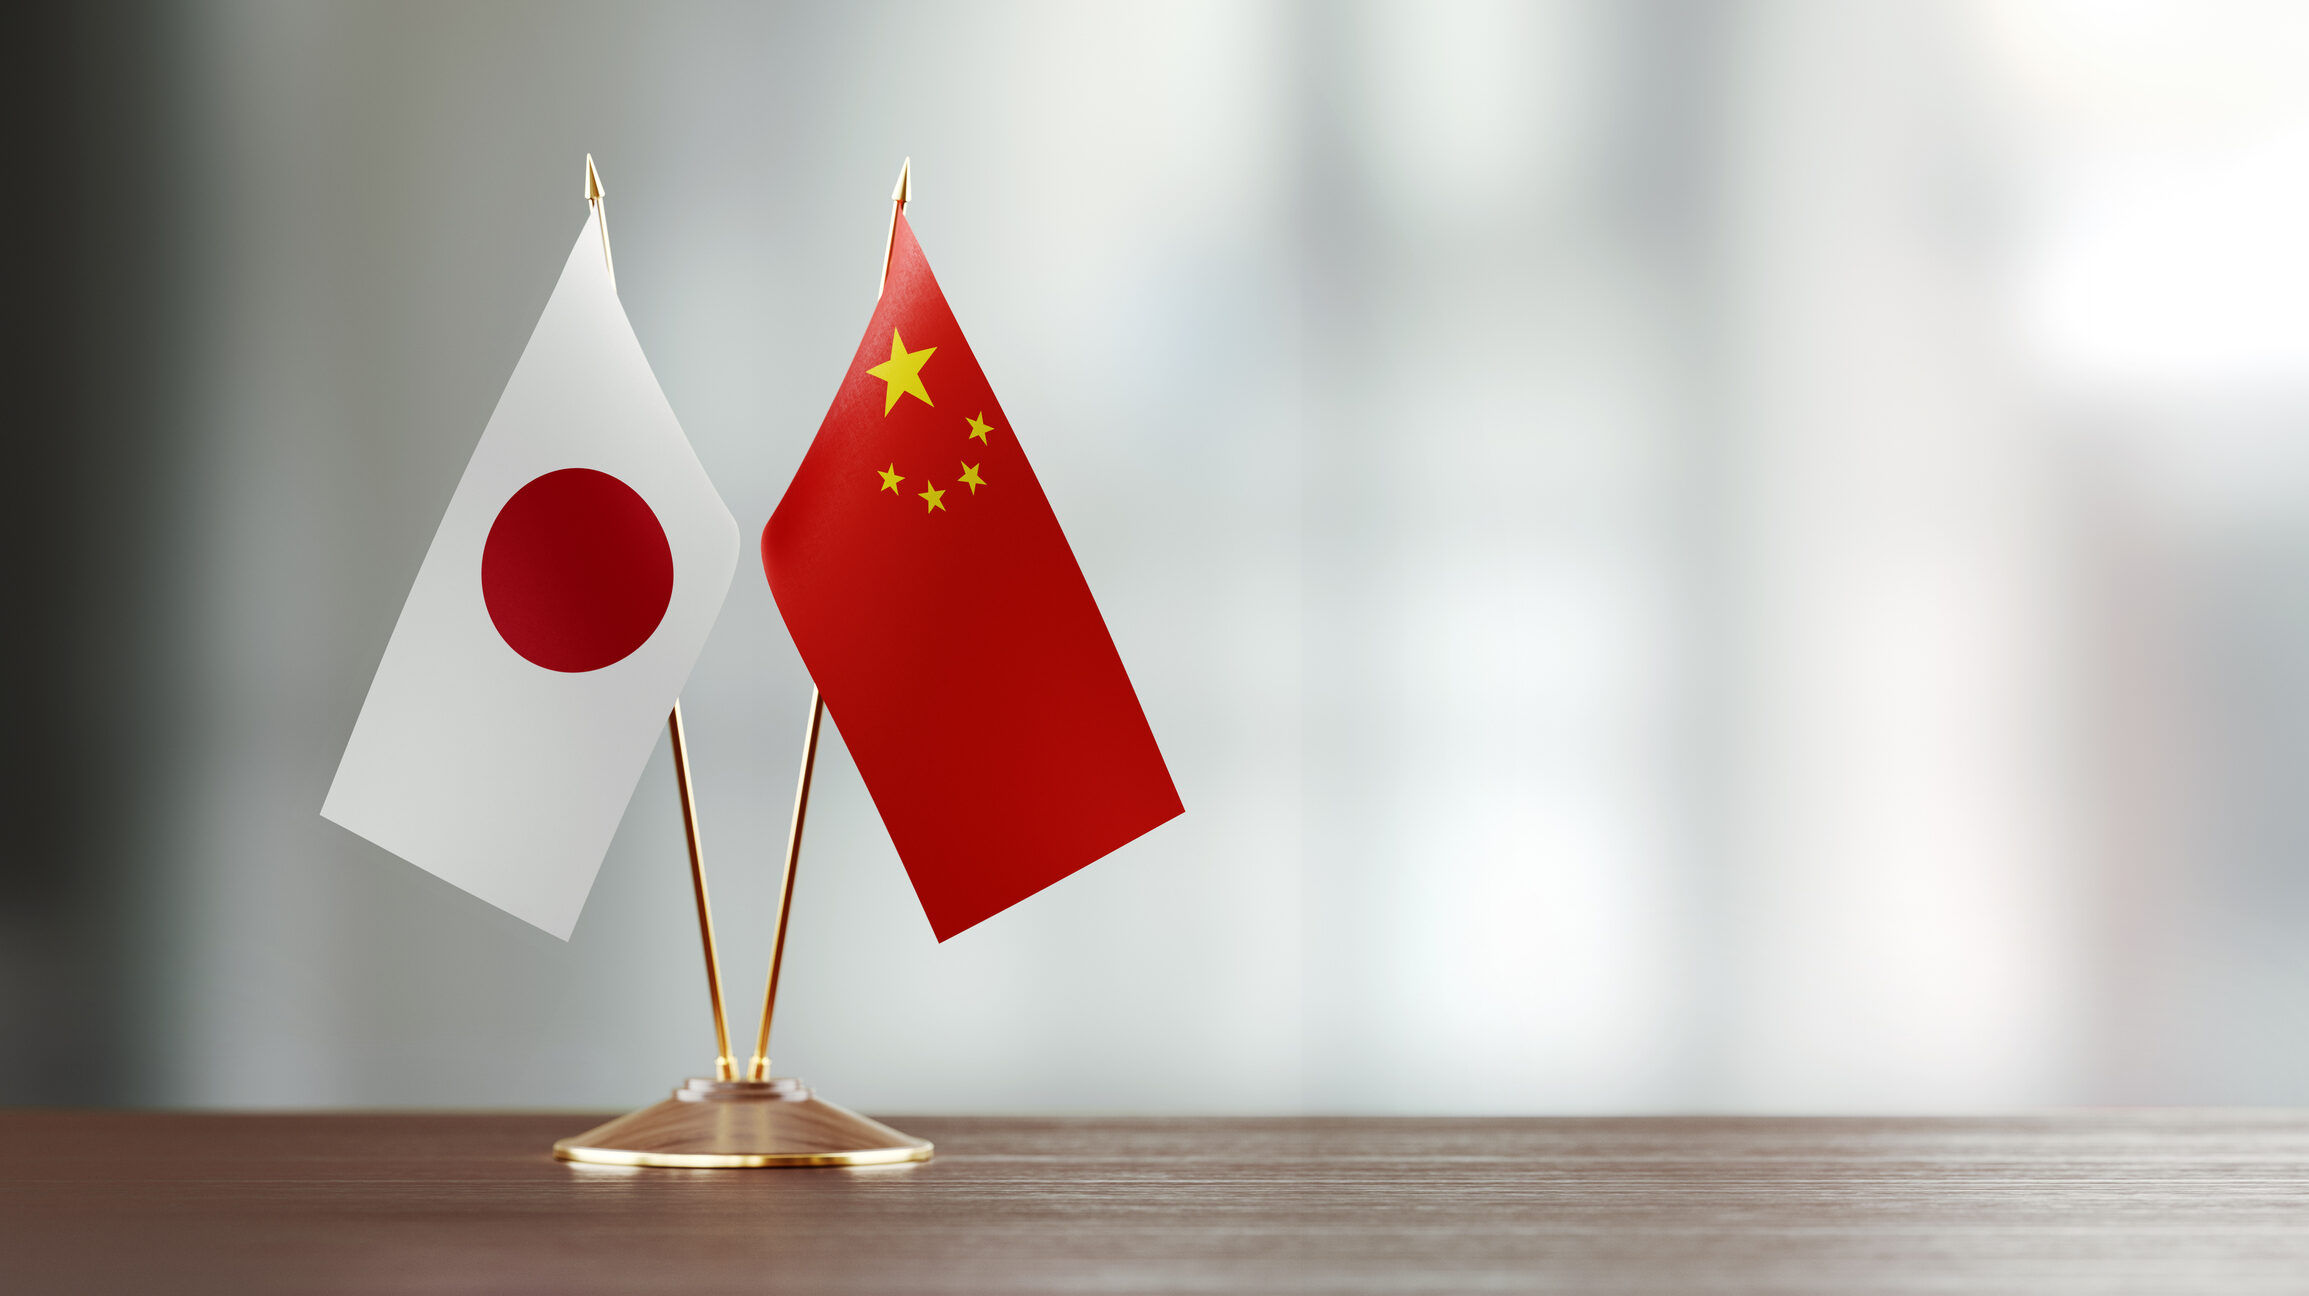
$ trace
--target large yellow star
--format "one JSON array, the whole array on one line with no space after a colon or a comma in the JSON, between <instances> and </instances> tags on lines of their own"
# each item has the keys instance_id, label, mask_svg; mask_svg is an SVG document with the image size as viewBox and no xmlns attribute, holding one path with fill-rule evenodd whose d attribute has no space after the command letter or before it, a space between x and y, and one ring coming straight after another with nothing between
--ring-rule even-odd
<instances>
[{"instance_id":1,"label":"large yellow star","mask_svg":"<svg viewBox=\"0 0 2309 1296\"><path fill-rule=\"evenodd\" d=\"M942 502L942 496L947 492L932 487L920 493L919 497L927 500L926 511L943 511L945 507Z\"/></svg>"},{"instance_id":2,"label":"large yellow star","mask_svg":"<svg viewBox=\"0 0 2309 1296\"><path fill-rule=\"evenodd\" d=\"M902 395L912 395L930 406L932 402L921 380L920 371L937 349L933 347L911 352L907 351L899 332L894 328L890 357L885 363L868 368L869 375L883 380L886 384L885 416L889 413Z\"/></svg>"},{"instance_id":3,"label":"large yellow star","mask_svg":"<svg viewBox=\"0 0 2309 1296\"><path fill-rule=\"evenodd\" d=\"M902 476L896 474L893 462L887 470L876 470L883 480L882 489L897 493L899 484L904 480Z\"/></svg>"},{"instance_id":4,"label":"large yellow star","mask_svg":"<svg viewBox=\"0 0 2309 1296\"><path fill-rule=\"evenodd\" d=\"M968 419L970 430L967 437L977 439L983 442L987 442L987 434L991 429L991 425L985 422L981 414Z\"/></svg>"},{"instance_id":5,"label":"large yellow star","mask_svg":"<svg viewBox=\"0 0 2309 1296\"><path fill-rule=\"evenodd\" d=\"M962 466L964 470L959 480L961 484L969 486L973 495L980 485L986 484L979 474L979 465L969 464L965 462Z\"/></svg>"}]
</instances>

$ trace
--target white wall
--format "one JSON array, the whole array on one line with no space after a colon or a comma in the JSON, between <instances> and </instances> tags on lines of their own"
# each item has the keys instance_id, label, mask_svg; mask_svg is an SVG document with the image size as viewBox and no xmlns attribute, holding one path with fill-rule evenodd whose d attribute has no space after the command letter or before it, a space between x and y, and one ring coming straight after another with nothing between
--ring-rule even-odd
<instances>
[{"instance_id":1,"label":"white wall","mask_svg":"<svg viewBox=\"0 0 2309 1296\"><path fill-rule=\"evenodd\" d=\"M176 316L189 364L173 663L180 708L156 736L169 777L148 901L156 1101L203 1105L629 1106L709 1064L709 1037L666 756L646 774L573 942L561 945L320 820L316 811L410 577L581 216L581 158L601 162L626 308L701 457L749 532L774 506L869 312L893 171L913 156L916 227L1067 527L1180 784L1187 816L945 947L934 943L838 739L825 752L801 879L776 1059L846 1103L881 1110L1562 1111L1979 1107L2081 1100L2294 1099L2309 1053L2236 1048L2194 1070L2141 1063L2205 1032L2247 984L2261 1022L2289 1021L2304 986L2282 959L2225 963L2227 908L2290 890L2247 880L2186 915L2131 900L2138 877L2184 890L2224 849L2184 832L2143 848L2100 756L2141 734L2136 691L2094 693L2118 659L2089 595L2195 554L2176 532L2128 550L2100 527L2111 441L2074 431L2086 401L2013 323L2022 285L2069 244L2031 244L2032 176L2071 156L2021 86L2092 25L2049 4L2029 46L1964 5L1525 5L441 6L215 4L197 11L178 136L200 181L151 213L199 286ZM686 694L715 897L741 1035L758 985L808 683L750 563ZM2232 757L2278 782L2299 766L2246 730L2149 780L2159 795ZM2226 615L2119 593L2118 611L2178 640ZM2183 716L2209 696L2187 655L2147 670ZM2279 660L2267 695L2309 697Z\"/></svg>"}]
</instances>

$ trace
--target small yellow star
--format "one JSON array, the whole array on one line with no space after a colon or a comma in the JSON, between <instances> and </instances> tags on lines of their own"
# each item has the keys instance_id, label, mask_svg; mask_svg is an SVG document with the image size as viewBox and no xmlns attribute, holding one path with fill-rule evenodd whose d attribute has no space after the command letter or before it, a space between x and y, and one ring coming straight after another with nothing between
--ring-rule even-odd
<instances>
[{"instance_id":1,"label":"small yellow star","mask_svg":"<svg viewBox=\"0 0 2309 1296\"><path fill-rule=\"evenodd\" d=\"M933 511L943 511L945 507L942 502L942 496L947 492L932 487L920 493L918 497L923 498L927 501L926 512Z\"/></svg>"},{"instance_id":2,"label":"small yellow star","mask_svg":"<svg viewBox=\"0 0 2309 1296\"><path fill-rule=\"evenodd\" d=\"M969 486L973 496L978 486L986 484L979 474L979 465L963 463L963 472L960 478L960 483Z\"/></svg>"},{"instance_id":3,"label":"small yellow star","mask_svg":"<svg viewBox=\"0 0 2309 1296\"><path fill-rule=\"evenodd\" d=\"M980 415L971 417L968 421L970 428L968 436L983 442L987 442L987 434L991 429L991 425L985 422L981 411Z\"/></svg>"},{"instance_id":4,"label":"small yellow star","mask_svg":"<svg viewBox=\"0 0 2309 1296\"><path fill-rule=\"evenodd\" d=\"M885 416L889 413L902 395L912 395L929 405L933 403L921 381L920 371L935 352L935 347L908 352L898 331L894 329L890 357L885 363L868 368L869 375L883 380L886 384Z\"/></svg>"},{"instance_id":5,"label":"small yellow star","mask_svg":"<svg viewBox=\"0 0 2309 1296\"><path fill-rule=\"evenodd\" d=\"M905 479L897 473L893 462L887 470L876 470L882 479L882 489L888 490L894 493L898 493L898 485Z\"/></svg>"}]
</instances>

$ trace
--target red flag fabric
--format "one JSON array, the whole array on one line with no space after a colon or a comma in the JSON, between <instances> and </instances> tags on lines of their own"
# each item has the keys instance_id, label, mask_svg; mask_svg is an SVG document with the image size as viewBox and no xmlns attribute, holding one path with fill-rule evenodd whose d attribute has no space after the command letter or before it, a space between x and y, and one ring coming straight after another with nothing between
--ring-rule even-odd
<instances>
[{"instance_id":1,"label":"red flag fabric","mask_svg":"<svg viewBox=\"0 0 2309 1296\"><path fill-rule=\"evenodd\" d=\"M979 367L902 213L896 219L886 288L829 412L761 539L765 571L782 615L872 795L939 941L962 932L1182 813L1182 804L1100 612L1012 427Z\"/></svg>"}]
</instances>

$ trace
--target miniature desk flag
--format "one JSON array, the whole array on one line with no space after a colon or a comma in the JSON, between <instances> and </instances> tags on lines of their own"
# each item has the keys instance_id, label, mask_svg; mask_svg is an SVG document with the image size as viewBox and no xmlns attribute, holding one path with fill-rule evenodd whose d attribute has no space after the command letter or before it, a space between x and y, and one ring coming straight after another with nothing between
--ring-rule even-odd
<instances>
[{"instance_id":1,"label":"miniature desk flag","mask_svg":"<svg viewBox=\"0 0 2309 1296\"><path fill-rule=\"evenodd\" d=\"M568 939L625 807L723 603L739 551L738 527L707 478L655 379L614 290L596 205L477 445L409 593L321 812L325 817L556 936Z\"/></svg>"},{"instance_id":2,"label":"miniature desk flag","mask_svg":"<svg viewBox=\"0 0 2309 1296\"><path fill-rule=\"evenodd\" d=\"M1053 511L902 214L895 216L886 288L830 410L761 539L765 571L782 615L872 795L939 941L962 932L1182 813L1182 805L1117 651Z\"/></svg>"}]
</instances>

